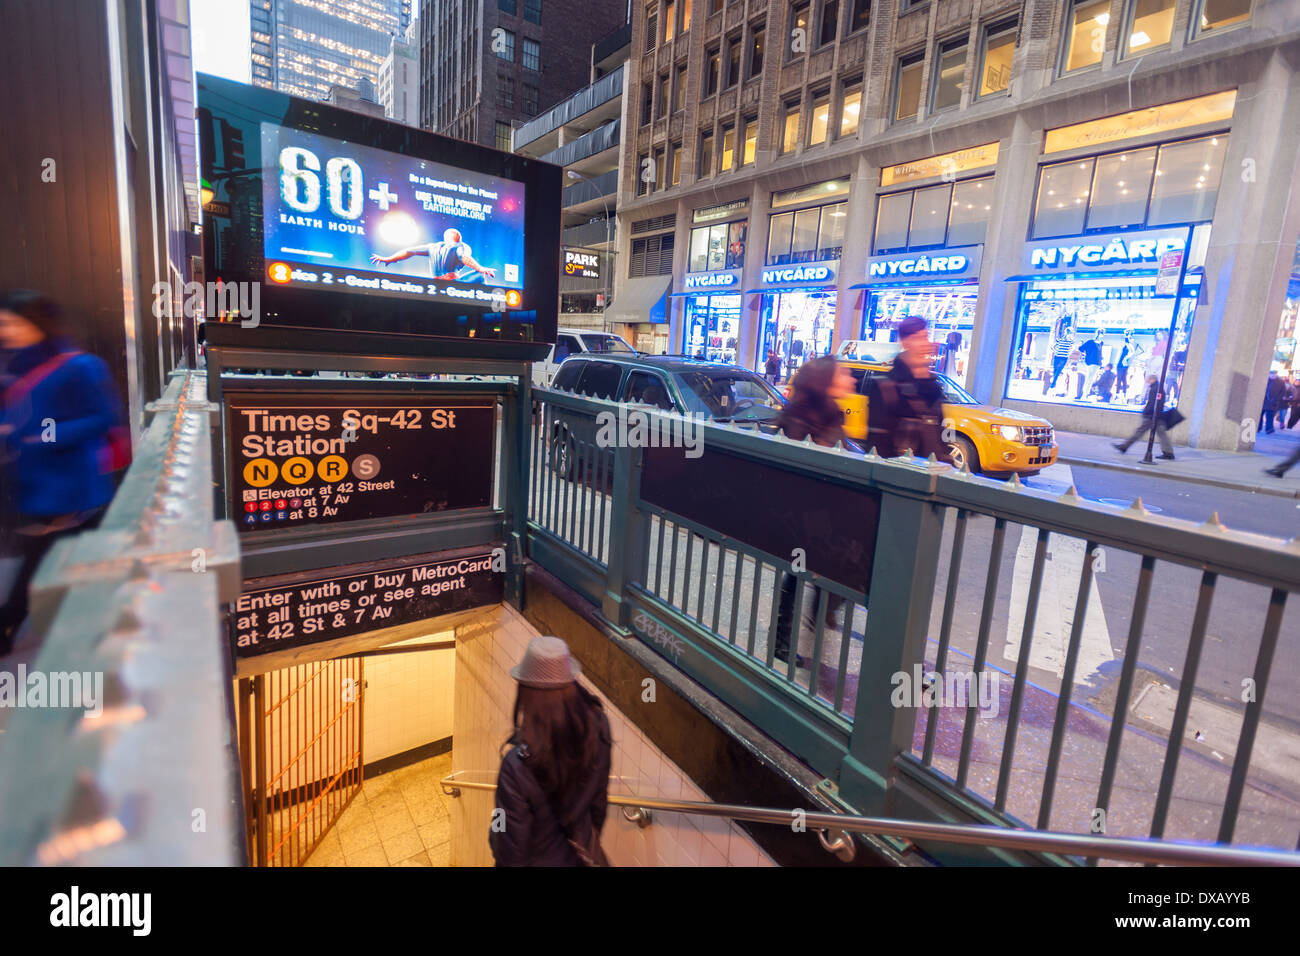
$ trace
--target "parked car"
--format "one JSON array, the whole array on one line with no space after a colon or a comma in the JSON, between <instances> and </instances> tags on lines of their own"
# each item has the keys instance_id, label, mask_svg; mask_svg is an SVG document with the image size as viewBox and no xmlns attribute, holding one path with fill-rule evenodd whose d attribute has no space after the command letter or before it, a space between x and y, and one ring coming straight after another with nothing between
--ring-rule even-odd
<instances>
[{"instance_id":1,"label":"parked car","mask_svg":"<svg viewBox=\"0 0 1300 956\"><path fill-rule=\"evenodd\" d=\"M1054 463L1058 453L1052 424L1044 419L1009 409L992 407L979 402L948 376L936 374L944 393L944 426L953 430L948 447L954 463L959 467L965 462L972 472L1009 477L1012 473L1031 476ZM869 411L865 388L870 377L887 374L893 362L875 361L871 362L840 358L858 385L858 393L840 402L845 411L845 431L850 437L861 441L866 438Z\"/></svg>"},{"instance_id":2,"label":"parked car","mask_svg":"<svg viewBox=\"0 0 1300 956\"><path fill-rule=\"evenodd\" d=\"M779 392L757 373L737 366L678 356L605 353L599 356L588 354L567 357L561 364L551 387L584 396L706 417L711 420L771 426L786 402ZM575 476L575 457L586 457L595 442L598 426L594 417L556 408L549 437L550 464L565 477Z\"/></svg>"},{"instance_id":3,"label":"parked car","mask_svg":"<svg viewBox=\"0 0 1300 956\"><path fill-rule=\"evenodd\" d=\"M616 355L637 355L636 351L622 337L609 333L587 330L559 328L557 332L557 339L544 361L533 363L532 384L537 387L550 387L560 364L571 354L596 353Z\"/></svg>"}]
</instances>

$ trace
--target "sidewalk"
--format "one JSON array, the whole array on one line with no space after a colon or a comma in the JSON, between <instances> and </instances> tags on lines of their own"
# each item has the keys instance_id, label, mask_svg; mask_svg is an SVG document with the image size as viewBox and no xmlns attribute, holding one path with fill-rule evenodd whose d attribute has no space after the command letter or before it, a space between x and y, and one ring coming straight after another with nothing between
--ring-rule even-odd
<instances>
[{"instance_id":1,"label":"sidewalk","mask_svg":"<svg viewBox=\"0 0 1300 956\"><path fill-rule=\"evenodd\" d=\"M1153 465L1144 465L1145 443L1137 443L1124 455L1112 447L1113 437L1061 431L1056 432L1060 463L1111 469L1238 490L1300 499L1300 466L1293 467L1286 477L1280 479L1264 474L1264 469L1279 464L1300 442L1300 428L1259 436L1254 452L1236 452L1175 446L1176 461L1162 461L1157 457ZM1159 442L1154 447L1154 455L1159 456Z\"/></svg>"}]
</instances>

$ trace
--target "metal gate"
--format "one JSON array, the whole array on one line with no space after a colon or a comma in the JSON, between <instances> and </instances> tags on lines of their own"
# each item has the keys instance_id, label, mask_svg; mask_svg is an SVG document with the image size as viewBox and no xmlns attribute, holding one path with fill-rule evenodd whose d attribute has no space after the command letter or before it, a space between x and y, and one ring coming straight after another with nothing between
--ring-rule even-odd
<instances>
[{"instance_id":1,"label":"metal gate","mask_svg":"<svg viewBox=\"0 0 1300 956\"><path fill-rule=\"evenodd\" d=\"M363 660L355 657L297 665L239 681L239 743L245 790L245 810L250 861L257 866L301 866L357 794L363 782L362 730Z\"/></svg>"}]
</instances>

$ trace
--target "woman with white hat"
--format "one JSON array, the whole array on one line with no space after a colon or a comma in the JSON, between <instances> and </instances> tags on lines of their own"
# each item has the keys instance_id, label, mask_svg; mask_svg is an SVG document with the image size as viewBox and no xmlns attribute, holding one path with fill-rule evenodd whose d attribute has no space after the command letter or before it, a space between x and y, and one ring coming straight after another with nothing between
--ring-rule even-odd
<instances>
[{"instance_id":1,"label":"woman with white hat","mask_svg":"<svg viewBox=\"0 0 1300 956\"><path fill-rule=\"evenodd\" d=\"M550 635L532 639L521 662L510 671L518 684L514 708L514 728L498 773L496 806L489 838L497 866L608 866L598 838L605 819L611 758L611 733L600 701L577 682L580 669L563 640Z\"/></svg>"}]
</instances>

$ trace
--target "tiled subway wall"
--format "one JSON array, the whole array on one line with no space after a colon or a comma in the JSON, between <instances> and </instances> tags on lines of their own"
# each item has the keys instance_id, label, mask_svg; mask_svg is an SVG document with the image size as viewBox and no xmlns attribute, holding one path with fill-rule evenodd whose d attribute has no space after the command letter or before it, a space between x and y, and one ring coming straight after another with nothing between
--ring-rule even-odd
<instances>
[{"instance_id":1,"label":"tiled subway wall","mask_svg":"<svg viewBox=\"0 0 1300 956\"><path fill-rule=\"evenodd\" d=\"M457 631L453 771L466 773L468 779L494 781L504 742L510 732L515 683L508 673L537 631L514 610L502 605ZM624 819L620 808L611 806L602 837L603 847L614 866L772 866L772 861L743 830L728 820L655 811L652 826L642 829ZM609 717L613 739L611 791L707 802L709 798L594 687L584 679L584 685L599 696ZM489 824L494 803L492 792L464 790L452 803L451 864L457 866L487 866L493 863L488 841Z\"/></svg>"},{"instance_id":2,"label":"tiled subway wall","mask_svg":"<svg viewBox=\"0 0 1300 956\"><path fill-rule=\"evenodd\" d=\"M452 736L452 688L454 679L455 655L451 648L437 650L373 655L365 659L364 680L366 680L363 753L367 764ZM394 644L388 647L452 641L454 632L427 635Z\"/></svg>"}]
</instances>

